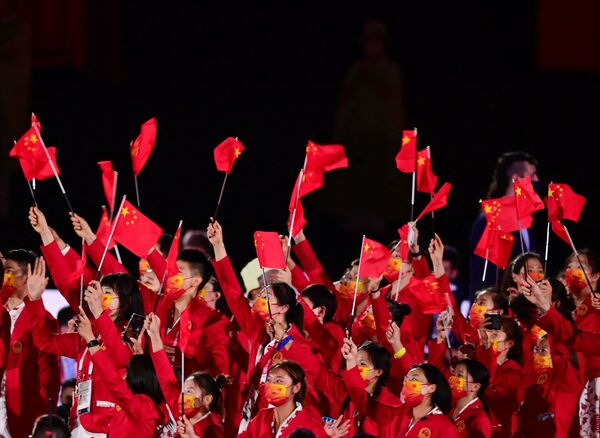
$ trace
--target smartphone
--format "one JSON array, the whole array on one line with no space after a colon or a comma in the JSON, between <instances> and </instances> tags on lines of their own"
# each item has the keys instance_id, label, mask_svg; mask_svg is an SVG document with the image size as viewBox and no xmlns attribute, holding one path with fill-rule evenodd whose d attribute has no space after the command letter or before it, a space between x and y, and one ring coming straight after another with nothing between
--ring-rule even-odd
<instances>
[{"instance_id":1,"label":"smartphone","mask_svg":"<svg viewBox=\"0 0 600 438\"><path fill-rule=\"evenodd\" d=\"M137 339L144 325L145 316L135 313L133 313L130 318L127 326L122 335L122 339L124 342L131 343L130 338Z\"/></svg>"},{"instance_id":2,"label":"smartphone","mask_svg":"<svg viewBox=\"0 0 600 438\"><path fill-rule=\"evenodd\" d=\"M495 330L500 330L502 326L501 323L501 315L499 314L495 314L485 313L485 318L490 318L490 321L491 320L489 324L485 326L486 329Z\"/></svg>"}]
</instances>

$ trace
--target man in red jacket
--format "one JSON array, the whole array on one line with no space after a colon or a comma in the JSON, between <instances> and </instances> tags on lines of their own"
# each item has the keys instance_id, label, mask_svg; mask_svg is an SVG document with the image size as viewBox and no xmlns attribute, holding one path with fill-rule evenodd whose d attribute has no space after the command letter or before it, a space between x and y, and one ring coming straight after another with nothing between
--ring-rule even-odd
<instances>
[{"instance_id":1,"label":"man in red jacket","mask_svg":"<svg viewBox=\"0 0 600 438\"><path fill-rule=\"evenodd\" d=\"M30 432L37 417L47 412L49 397L54 403L57 399L59 387L59 375L58 360L56 356L40 352L33 343L30 327L30 315L25 306L28 274L35 261L35 255L28 250L19 249L6 252L4 261L5 279L2 289L2 321L8 321L7 331L3 326L2 332L8 340L5 372L0 389L0 436L17 438L27 436ZM49 319L45 322L49 331L56 331L56 322Z\"/></svg>"}]
</instances>

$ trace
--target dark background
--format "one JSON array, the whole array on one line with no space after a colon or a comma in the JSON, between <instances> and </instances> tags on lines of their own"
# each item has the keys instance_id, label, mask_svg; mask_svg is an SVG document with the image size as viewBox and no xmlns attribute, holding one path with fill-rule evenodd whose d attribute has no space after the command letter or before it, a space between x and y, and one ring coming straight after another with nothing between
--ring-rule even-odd
<instances>
[{"instance_id":1,"label":"dark background","mask_svg":"<svg viewBox=\"0 0 600 438\"><path fill-rule=\"evenodd\" d=\"M26 220L30 198L18 164L5 158L13 141L25 131L30 110L42 121L45 143L58 147L58 162L74 208L96 227L104 201L96 161L111 160L119 174L119 199L124 192L135 199L128 146L145 120L157 116L158 132L155 149L140 177L142 211L172 233L181 218L185 228L205 228L216 202L222 177L215 169L211 150L227 136L238 136L247 148L232 172L220 214L228 247L238 269L253 256L252 232L258 229L285 231L288 199L309 138L322 144L332 143L337 101L347 67L361 57L360 34L367 19L383 19L389 31L389 55L402 66L407 127L419 126L419 146L432 145L434 172L454 185L449 205L437 215L436 228L446 242L457 246L467 257L468 233L490 179L496 158L501 152L523 148L539 159L539 175L545 181L566 182L589 199L579 224L571 227L577 245L598 247L598 179L600 34L598 1L571 1L509 2L493 8L477 2L452 2L443 6L430 2L288 2L270 5L246 2L217 5L198 1L160 2L136 1L79 2L67 0L40 2L1 1L0 15L7 18L0 27L3 73L0 91L10 92L14 78L6 67L18 64L32 77L14 102L5 98L0 119L5 152L2 157L3 189L0 248L36 247L40 242ZM387 197L385 186L370 195L396 213L398 221L382 231L380 227L358 229L324 211L319 192L306 197L307 233L326 267L335 278L359 252L361 234L386 242L396 237L395 229L408 219L408 204ZM51 223L70 244L79 245L69 225L67 209L54 180L41 181L38 198ZM11 25L30 30L30 42L16 48L11 42ZM554 238L550 256L561 260L569 248ZM411 176L397 173L397 183L408 196ZM348 203L362 202L341 189L336 195ZM323 193L343 171L328 173ZM428 221L423 221L423 244L431 233ZM419 195L417 211L425 205L427 196ZM399 144L388 145L396 153Z\"/></svg>"}]
</instances>

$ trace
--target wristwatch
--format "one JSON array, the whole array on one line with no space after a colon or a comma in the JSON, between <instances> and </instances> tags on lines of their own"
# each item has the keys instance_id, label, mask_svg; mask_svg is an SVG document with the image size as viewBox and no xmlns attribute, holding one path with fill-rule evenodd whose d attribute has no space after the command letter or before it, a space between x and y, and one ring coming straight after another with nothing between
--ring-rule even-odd
<instances>
[{"instance_id":1,"label":"wristwatch","mask_svg":"<svg viewBox=\"0 0 600 438\"><path fill-rule=\"evenodd\" d=\"M98 340L94 338L95 339L90 340L86 345L87 345L87 348L99 347L99 345L100 345Z\"/></svg>"}]
</instances>

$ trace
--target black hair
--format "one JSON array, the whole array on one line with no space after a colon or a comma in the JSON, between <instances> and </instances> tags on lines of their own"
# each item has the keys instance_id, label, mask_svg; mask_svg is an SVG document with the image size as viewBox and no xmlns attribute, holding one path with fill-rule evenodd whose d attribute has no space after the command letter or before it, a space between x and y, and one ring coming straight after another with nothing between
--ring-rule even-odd
<instances>
[{"instance_id":1,"label":"black hair","mask_svg":"<svg viewBox=\"0 0 600 438\"><path fill-rule=\"evenodd\" d=\"M303 428L299 428L289 435L289 438L315 438L315 436L310 430Z\"/></svg>"},{"instance_id":2,"label":"black hair","mask_svg":"<svg viewBox=\"0 0 600 438\"><path fill-rule=\"evenodd\" d=\"M274 370L280 369L286 372L290 377L294 385L300 382L301 387L298 393L294 396L294 401L298 403L302 403L306 395L307 391L307 387L306 376L303 368L297 363L289 360L285 360L274 365L270 368L269 373Z\"/></svg>"},{"instance_id":3,"label":"black hair","mask_svg":"<svg viewBox=\"0 0 600 438\"><path fill-rule=\"evenodd\" d=\"M521 329L518 324L514 319L509 317L505 315L501 315L501 322L502 326L501 330L506 334L506 339L507 341L511 340L514 341L514 345L510 349L506 357L522 365L522 357L523 351L522 346L523 338Z\"/></svg>"},{"instance_id":4,"label":"black hair","mask_svg":"<svg viewBox=\"0 0 600 438\"><path fill-rule=\"evenodd\" d=\"M180 251L176 260L188 263L192 275L201 277L202 281L198 286L197 291L201 290L209 280L213 272L212 266L205 255L201 251L194 249L185 249Z\"/></svg>"},{"instance_id":5,"label":"black hair","mask_svg":"<svg viewBox=\"0 0 600 438\"><path fill-rule=\"evenodd\" d=\"M158 407L164 400L162 392L154 367L153 363L150 357L144 354L138 354L132 356L127 365L126 382L133 394L144 394L151 398Z\"/></svg>"},{"instance_id":6,"label":"black hair","mask_svg":"<svg viewBox=\"0 0 600 438\"><path fill-rule=\"evenodd\" d=\"M192 380L194 384L203 390L206 395L210 395L214 398L209 406L209 411L214 412L222 413L221 392L225 382L224 376L220 376L216 379L211 376L207 373L199 372L195 372L188 376L185 381Z\"/></svg>"},{"instance_id":7,"label":"black hair","mask_svg":"<svg viewBox=\"0 0 600 438\"><path fill-rule=\"evenodd\" d=\"M554 278L547 278L552 288L552 295L551 299L553 303L558 303L557 311L567 320L573 322L572 312L576 309L573 296L568 293L563 283L558 280Z\"/></svg>"},{"instance_id":8,"label":"black hair","mask_svg":"<svg viewBox=\"0 0 600 438\"><path fill-rule=\"evenodd\" d=\"M450 387L442 372L434 366L426 363L422 363L413 367L412 369L418 368L422 370L428 383L436 385L436 389L432 395L432 405L437 406L445 415L451 410L451 401L452 399Z\"/></svg>"},{"instance_id":9,"label":"black hair","mask_svg":"<svg viewBox=\"0 0 600 438\"><path fill-rule=\"evenodd\" d=\"M75 317L75 313L71 307L70 306L66 306L59 310L57 314L57 318L56 318L60 327L62 327L67 326L68 322Z\"/></svg>"},{"instance_id":10,"label":"black hair","mask_svg":"<svg viewBox=\"0 0 600 438\"><path fill-rule=\"evenodd\" d=\"M173 240L173 235L167 233L163 233L165 234L162 234L157 243L158 243L158 250L161 255L165 258L166 258L169 252L171 244L172 244Z\"/></svg>"},{"instance_id":11,"label":"black hair","mask_svg":"<svg viewBox=\"0 0 600 438\"><path fill-rule=\"evenodd\" d=\"M336 313L337 303L335 295L324 285L320 284L312 284L304 289L301 294L301 296L309 299L313 303L313 308L321 306L325 308L324 322L330 322Z\"/></svg>"},{"instance_id":12,"label":"black hair","mask_svg":"<svg viewBox=\"0 0 600 438\"><path fill-rule=\"evenodd\" d=\"M398 302L394 305L395 301L391 298L386 298L386 303L391 316L392 320L400 327L405 317L411 314L412 310L410 305L402 302Z\"/></svg>"},{"instance_id":13,"label":"black hair","mask_svg":"<svg viewBox=\"0 0 600 438\"><path fill-rule=\"evenodd\" d=\"M34 252L29 250L23 249L14 249L6 252L4 255L5 260L10 260L15 262L19 267L24 275L27 275L28 270L27 267L30 264L32 271L34 266L37 256Z\"/></svg>"},{"instance_id":14,"label":"black hair","mask_svg":"<svg viewBox=\"0 0 600 438\"><path fill-rule=\"evenodd\" d=\"M537 307L526 298L523 294L520 294L510 302L510 308L520 323L524 324L525 326L529 327L533 326L537 317Z\"/></svg>"},{"instance_id":15,"label":"black hair","mask_svg":"<svg viewBox=\"0 0 600 438\"><path fill-rule=\"evenodd\" d=\"M511 182L509 179L509 174L515 173L521 176L524 176L525 170L523 163L528 163L537 166L537 161L533 156L526 152L522 151L503 153L498 159L488 191L487 195L488 199L493 198L497 198L505 196L508 187Z\"/></svg>"},{"instance_id":16,"label":"black hair","mask_svg":"<svg viewBox=\"0 0 600 438\"><path fill-rule=\"evenodd\" d=\"M268 287L270 293L274 294L277 299L280 306L288 305L289 308L285 315L286 321L288 323L294 324L301 333L303 330L303 320L304 314L302 306L298 303L295 290L286 283L276 282L270 284Z\"/></svg>"},{"instance_id":17,"label":"black hair","mask_svg":"<svg viewBox=\"0 0 600 438\"><path fill-rule=\"evenodd\" d=\"M584 256L590 269L592 273L596 273L600 272L600 259L597 253L593 250L589 248L585 248L578 252L579 256ZM571 259L576 260L575 253L572 253L566 260L563 270L565 272Z\"/></svg>"},{"instance_id":18,"label":"black hair","mask_svg":"<svg viewBox=\"0 0 600 438\"><path fill-rule=\"evenodd\" d=\"M477 392L477 396L480 400L486 412L488 411L487 404L485 398L485 392L489 384L490 377L487 369L485 365L478 361L471 359L465 359L458 361L455 367L460 364L465 365L468 373L472 378L474 382L480 384L480 388Z\"/></svg>"},{"instance_id":19,"label":"black hair","mask_svg":"<svg viewBox=\"0 0 600 438\"><path fill-rule=\"evenodd\" d=\"M449 261L454 269L460 269L462 262L462 258L460 252L455 247L448 245L444 245L443 260L445 261Z\"/></svg>"},{"instance_id":20,"label":"black hair","mask_svg":"<svg viewBox=\"0 0 600 438\"><path fill-rule=\"evenodd\" d=\"M494 310L502 310L506 314L508 313L509 305L507 297L501 293L499 289L495 287L490 287L476 293L476 299L480 296L485 294L491 298L494 305Z\"/></svg>"},{"instance_id":21,"label":"black hair","mask_svg":"<svg viewBox=\"0 0 600 438\"><path fill-rule=\"evenodd\" d=\"M63 390L70 387L75 388L76 384L76 380L75 378L71 378L64 381L61 385L61 390Z\"/></svg>"},{"instance_id":22,"label":"black hair","mask_svg":"<svg viewBox=\"0 0 600 438\"><path fill-rule=\"evenodd\" d=\"M518 286L513 279L512 274L520 274L522 268L527 275L527 269L525 269L528 260L537 259L544 267L544 261L540 255L534 252L526 252L519 255L514 259L510 263L504 274L502 281L501 289L504 293L508 295L507 290L510 288L518 288Z\"/></svg>"},{"instance_id":23,"label":"black hair","mask_svg":"<svg viewBox=\"0 0 600 438\"><path fill-rule=\"evenodd\" d=\"M142 298L139 289L137 281L134 277L127 273L111 273L102 278L101 282L101 286L109 287L113 289L119 298L119 310L114 323L119 326L126 324L133 313L144 315L144 310Z\"/></svg>"},{"instance_id":24,"label":"black hair","mask_svg":"<svg viewBox=\"0 0 600 438\"><path fill-rule=\"evenodd\" d=\"M373 365L374 369L382 370L382 374L379 376L372 395L373 398L377 397L387 382L391 367L391 354L384 346L370 341L365 341L358 349L358 351L365 351Z\"/></svg>"},{"instance_id":25,"label":"black hair","mask_svg":"<svg viewBox=\"0 0 600 438\"><path fill-rule=\"evenodd\" d=\"M31 437L34 438L48 438L49 436L53 438L69 438L71 435L69 430L64 420L60 417L56 415L41 415L36 421Z\"/></svg>"},{"instance_id":26,"label":"black hair","mask_svg":"<svg viewBox=\"0 0 600 438\"><path fill-rule=\"evenodd\" d=\"M216 310L217 310L223 314L228 318L232 318L232 313L228 305L217 277L212 274L207 284L210 283L213 287L214 292L220 292L220 297L216 300L215 305Z\"/></svg>"}]
</instances>

